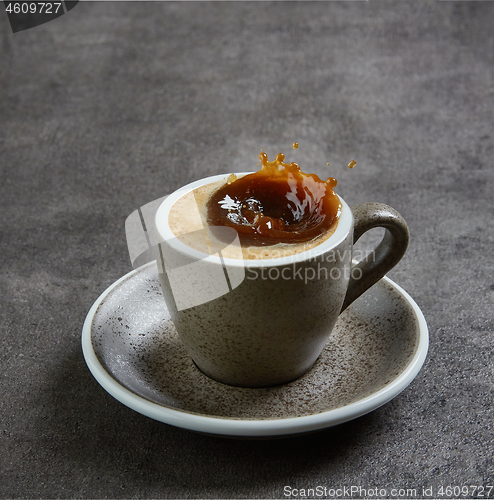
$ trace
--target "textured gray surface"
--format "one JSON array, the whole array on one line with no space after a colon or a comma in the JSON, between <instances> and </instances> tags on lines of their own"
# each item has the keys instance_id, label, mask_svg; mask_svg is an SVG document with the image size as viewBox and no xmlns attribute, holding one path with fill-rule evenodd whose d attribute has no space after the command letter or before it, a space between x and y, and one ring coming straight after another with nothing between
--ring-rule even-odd
<instances>
[{"instance_id":1,"label":"textured gray surface","mask_svg":"<svg viewBox=\"0 0 494 500\"><path fill-rule=\"evenodd\" d=\"M493 380L494 211L493 204L494 2L378 1L367 2L189 3L85 3L51 23L12 35L6 15L0 12L0 181L1 231L0 298L1 304L0 497L266 497L283 497L284 487L346 486L416 488L419 497L423 486L458 485L494 485ZM274 441L234 441L198 435L157 423L122 406L100 388L84 365L80 345L81 325L92 303L105 288L130 269L123 223L132 210L192 180L225 171L251 169L262 146L271 156L280 151L310 170L339 179L338 192L351 204L374 200L394 206L409 223L412 238L406 257L389 275L415 298L430 323L431 349L423 371L408 389L383 408L343 426L306 437ZM301 147L292 154L289 147L296 139ZM350 159L358 160L354 170L345 168Z\"/></svg>"}]
</instances>

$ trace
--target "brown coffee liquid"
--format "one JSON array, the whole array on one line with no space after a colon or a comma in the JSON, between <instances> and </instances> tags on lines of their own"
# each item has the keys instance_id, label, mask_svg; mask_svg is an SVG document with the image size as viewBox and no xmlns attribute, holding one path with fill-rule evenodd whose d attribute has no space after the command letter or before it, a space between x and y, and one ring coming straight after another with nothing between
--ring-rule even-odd
<instances>
[{"instance_id":1,"label":"brown coffee liquid","mask_svg":"<svg viewBox=\"0 0 494 500\"><path fill-rule=\"evenodd\" d=\"M297 163L284 163L285 156L280 152L271 163L264 151L259 156L262 166L259 171L237 179L233 176L211 196L207 204L207 221L210 226L228 226L235 229L243 246L253 246L274 245L280 243L289 243L294 244L307 242L320 236L333 227L337 220L341 211L341 202L333 189L338 182L332 177L323 182L316 174L303 173Z\"/></svg>"}]
</instances>

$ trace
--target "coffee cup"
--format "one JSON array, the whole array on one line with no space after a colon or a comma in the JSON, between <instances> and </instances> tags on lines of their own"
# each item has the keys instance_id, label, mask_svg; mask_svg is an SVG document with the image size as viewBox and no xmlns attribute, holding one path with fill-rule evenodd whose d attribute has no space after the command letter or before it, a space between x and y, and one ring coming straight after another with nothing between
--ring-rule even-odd
<instances>
[{"instance_id":1,"label":"coffee cup","mask_svg":"<svg viewBox=\"0 0 494 500\"><path fill-rule=\"evenodd\" d=\"M341 197L341 213L333 230L316 242L253 249L242 247L234 229L222 227L209 227L204 215L204 203L209 193L227 181L229 175L219 175L200 180L178 189L163 201L156 212L157 256L159 276L166 304L179 336L189 355L203 373L221 383L245 387L266 387L287 383L300 377L314 365L331 333L340 313L399 262L407 248L409 235L406 223L397 211L386 205L378 203L366 203L350 208ZM368 256L357 263L352 260L353 245L366 231L380 226L386 230L382 241ZM247 173L237 173L239 178Z\"/></svg>"}]
</instances>

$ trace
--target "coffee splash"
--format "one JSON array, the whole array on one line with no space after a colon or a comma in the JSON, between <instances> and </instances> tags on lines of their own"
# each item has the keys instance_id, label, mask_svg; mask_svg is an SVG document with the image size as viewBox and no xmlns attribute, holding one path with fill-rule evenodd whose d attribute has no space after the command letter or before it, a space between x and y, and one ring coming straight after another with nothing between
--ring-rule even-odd
<instances>
[{"instance_id":1,"label":"coffee splash","mask_svg":"<svg viewBox=\"0 0 494 500\"><path fill-rule=\"evenodd\" d=\"M267 154L263 151L259 156L261 167L259 171L237 179L233 176L229 177L228 181L213 194L207 204L207 221L210 226L226 226L234 228L237 232L242 245L255 246L275 245L279 243L295 244L308 242L322 235L335 225L341 212L341 202L334 191L337 181L331 177L324 182L315 174L305 174L296 162L284 163L285 156L280 152L274 161L269 161Z\"/></svg>"}]
</instances>

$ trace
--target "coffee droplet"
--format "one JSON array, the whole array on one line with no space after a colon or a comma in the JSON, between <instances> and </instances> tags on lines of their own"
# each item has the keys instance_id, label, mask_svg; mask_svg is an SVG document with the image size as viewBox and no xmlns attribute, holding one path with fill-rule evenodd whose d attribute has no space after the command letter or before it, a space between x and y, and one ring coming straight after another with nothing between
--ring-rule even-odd
<instances>
[{"instance_id":1,"label":"coffee droplet","mask_svg":"<svg viewBox=\"0 0 494 500\"><path fill-rule=\"evenodd\" d=\"M349 168L351 169L355 167L357 163L355 160L353 160L349 162L348 167Z\"/></svg>"},{"instance_id":2,"label":"coffee droplet","mask_svg":"<svg viewBox=\"0 0 494 500\"><path fill-rule=\"evenodd\" d=\"M227 180L227 184L231 184L237 180L237 178L235 174L231 174L228 178Z\"/></svg>"},{"instance_id":3,"label":"coffee droplet","mask_svg":"<svg viewBox=\"0 0 494 500\"><path fill-rule=\"evenodd\" d=\"M256 246L275 245L279 243L297 244L311 241L333 229L340 215L342 206L339 198L334 191L337 181L331 177L324 182L315 174L303 173L297 163L285 163L285 156L280 152L273 161L269 161L266 153L262 151L259 157L262 166L260 170L237 179L232 173L227 182L213 193L207 204L207 221L210 226L228 226L236 230L242 246Z\"/></svg>"},{"instance_id":4,"label":"coffee droplet","mask_svg":"<svg viewBox=\"0 0 494 500\"><path fill-rule=\"evenodd\" d=\"M295 142L292 144L292 146L294 150L298 149L299 145L299 143Z\"/></svg>"},{"instance_id":5,"label":"coffee droplet","mask_svg":"<svg viewBox=\"0 0 494 500\"><path fill-rule=\"evenodd\" d=\"M330 163L327 163L328 168L330 165Z\"/></svg>"}]
</instances>

